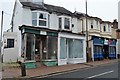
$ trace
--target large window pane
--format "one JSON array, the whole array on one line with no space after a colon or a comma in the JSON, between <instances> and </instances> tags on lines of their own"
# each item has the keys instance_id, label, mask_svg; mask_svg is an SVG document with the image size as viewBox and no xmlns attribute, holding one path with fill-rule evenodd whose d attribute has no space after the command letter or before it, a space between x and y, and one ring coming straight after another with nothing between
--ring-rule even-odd
<instances>
[{"instance_id":1,"label":"large window pane","mask_svg":"<svg viewBox=\"0 0 120 80\"><path fill-rule=\"evenodd\" d=\"M33 26L37 26L37 20L32 20L32 24Z\"/></svg>"},{"instance_id":2,"label":"large window pane","mask_svg":"<svg viewBox=\"0 0 120 80\"><path fill-rule=\"evenodd\" d=\"M63 28L62 27L62 18L59 18L59 29Z\"/></svg>"},{"instance_id":3,"label":"large window pane","mask_svg":"<svg viewBox=\"0 0 120 80\"><path fill-rule=\"evenodd\" d=\"M55 37L49 36L48 39L48 59L57 59L57 37Z\"/></svg>"},{"instance_id":4,"label":"large window pane","mask_svg":"<svg viewBox=\"0 0 120 80\"><path fill-rule=\"evenodd\" d=\"M64 28L66 29L70 29L70 19L69 18L65 18L64 21Z\"/></svg>"},{"instance_id":5,"label":"large window pane","mask_svg":"<svg viewBox=\"0 0 120 80\"><path fill-rule=\"evenodd\" d=\"M40 20L39 21L39 26L46 26L46 21Z\"/></svg>"},{"instance_id":6,"label":"large window pane","mask_svg":"<svg viewBox=\"0 0 120 80\"><path fill-rule=\"evenodd\" d=\"M27 34L27 38L26 49L26 60L34 60L35 48L35 47L34 34Z\"/></svg>"},{"instance_id":7,"label":"large window pane","mask_svg":"<svg viewBox=\"0 0 120 80\"><path fill-rule=\"evenodd\" d=\"M73 57L74 53L74 50L73 39L68 39L69 49L69 58L73 58L74 56Z\"/></svg>"},{"instance_id":8,"label":"large window pane","mask_svg":"<svg viewBox=\"0 0 120 80\"><path fill-rule=\"evenodd\" d=\"M74 58L83 58L83 42L84 41L75 39L73 43L74 47Z\"/></svg>"},{"instance_id":9,"label":"large window pane","mask_svg":"<svg viewBox=\"0 0 120 80\"><path fill-rule=\"evenodd\" d=\"M37 12L32 12L32 20L37 20Z\"/></svg>"},{"instance_id":10,"label":"large window pane","mask_svg":"<svg viewBox=\"0 0 120 80\"><path fill-rule=\"evenodd\" d=\"M66 39L64 38L60 38L60 59L66 59L67 56L66 51Z\"/></svg>"},{"instance_id":11,"label":"large window pane","mask_svg":"<svg viewBox=\"0 0 120 80\"><path fill-rule=\"evenodd\" d=\"M44 13L40 13L39 15L39 19L46 19L46 14Z\"/></svg>"}]
</instances>

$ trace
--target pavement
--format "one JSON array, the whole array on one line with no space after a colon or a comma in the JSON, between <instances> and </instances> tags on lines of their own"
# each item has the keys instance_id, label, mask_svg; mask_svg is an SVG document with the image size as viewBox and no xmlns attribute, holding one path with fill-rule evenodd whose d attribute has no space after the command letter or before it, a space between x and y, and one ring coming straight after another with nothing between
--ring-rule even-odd
<instances>
[{"instance_id":1,"label":"pavement","mask_svg":"<svg viewBox=\"0 0 120 80\"><path fill-rule=\"evenodd\" d=\"M81 69L83 70L79 69L77 70L64 73L50 75L44 78L55 78L53 79L60 78L79 78L79 79L83 78L84 80L89 79L96 78L118 78L118 63L117 62L115 63L110 64L99 66L93 67L85 69ZM39 79L39 77L35 77L37 78L33 78L35 79ZM108 80L110 79L105 79ZM113 80L115 79L111 79Z\"/></svg>"},{"instance_id":2,"label":"pavement","mask_svg":"<svg viewBox=\"0 0 120 80\"><path fill-rule=\"evenodd\" d=\"M118 61L118 59L109 60L107 59L105 60L92 62L86 63L73 64L69 64L61 66L55 66L51 67L41 66L37 68L33 69L27 69L26 72L27 76L23 77L21 77L21 68L19 67L10 67L12 66L8 67L4 67L4 71L2 73L2 77L5 78L28 78L41 77L42 78L47 76L48 75L60 73L68 72L69 71L73 71L78 69L82 69L89 68L102 65L109 64L113 63Z\"/></svg>"}]
</instances>

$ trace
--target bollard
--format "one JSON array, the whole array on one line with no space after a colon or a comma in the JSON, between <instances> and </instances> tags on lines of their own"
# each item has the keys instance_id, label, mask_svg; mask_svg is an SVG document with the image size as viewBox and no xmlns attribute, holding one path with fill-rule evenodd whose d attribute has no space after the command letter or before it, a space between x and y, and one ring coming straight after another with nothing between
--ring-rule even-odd
<instances>
[{"instance_id":1,"label":"bollard","mask_svg":"<svg viewBox=\"0 0 120 80\"><path fill-rule=\"evenodd\" d=\"M24 63L21 63L21 71L22 77L25 76L26 76L26 68Z\"/></svg>"}]
</instances>

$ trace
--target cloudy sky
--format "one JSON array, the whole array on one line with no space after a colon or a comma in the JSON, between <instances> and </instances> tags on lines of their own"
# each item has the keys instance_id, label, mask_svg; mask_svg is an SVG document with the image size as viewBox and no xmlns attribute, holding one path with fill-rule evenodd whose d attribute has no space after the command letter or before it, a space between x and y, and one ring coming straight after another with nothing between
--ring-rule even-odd
<instances>
[{"instance_id":1,"label":"cloudy sky","mask_svg":"<svg viewBox=\"0 0 120 80\"><path fill-rule=\"evenodd\" d=\"M88 14L92 16L98 17L106 21L113 21L113 19L117 19L118 17L118 1L120 1L120 0L88 0ZM76 10L77 11L85 13L85 0L44 0L45 3L55 5L64 7L69 10L73 12ZM5 12L4 17L4 31L10 28L11 27L10 24L11 16L13 9L14 1L16 0L0 0L0 20L1 18L1 11L3 10Z\"/></svg>"}]
</instances>

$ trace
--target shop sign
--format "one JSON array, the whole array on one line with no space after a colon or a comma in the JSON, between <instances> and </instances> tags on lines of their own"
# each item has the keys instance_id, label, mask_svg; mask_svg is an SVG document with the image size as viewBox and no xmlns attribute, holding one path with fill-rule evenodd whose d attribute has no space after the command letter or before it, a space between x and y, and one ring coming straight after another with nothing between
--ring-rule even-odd
<instances>
[{"instance_id":1,"label":"shop sign","mask_svg":"<svg viewBox=\"0 0 120 80\"><path fill-rule=\"evenodd\" d=\"M46 31L40 31L40 34L43 35L47 35Z\"/></svg>"},{"instance_id":2,"label":"shop sign","mask_svg":"<svg viewBox=\"0 0 120 80\"><path fill-rule=\"evenodd\" d=\"M52 32L47 32L47 35L50 36L58 36L58 33Z\"/></svg>"},{"instance_id":3,"label":"shop sign","mask_svg":"<svg viewBox=\"0 0 120 80\"><path fill-rule=\"evenodd\" d=\"M105 45L108 45L108 40L105 39L104 42Z\"/></svg>"}]
</instances>

